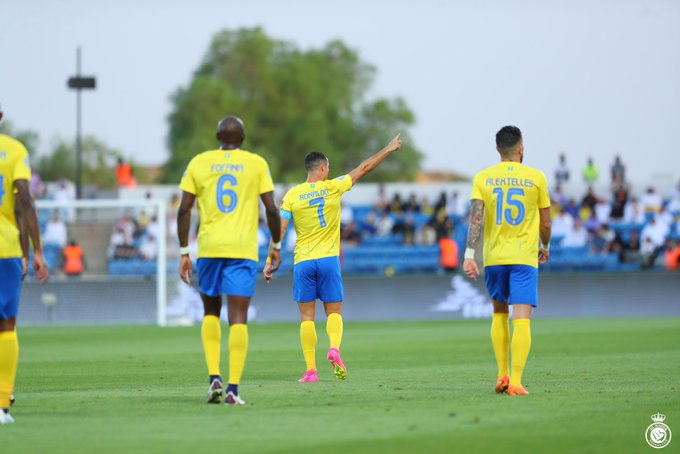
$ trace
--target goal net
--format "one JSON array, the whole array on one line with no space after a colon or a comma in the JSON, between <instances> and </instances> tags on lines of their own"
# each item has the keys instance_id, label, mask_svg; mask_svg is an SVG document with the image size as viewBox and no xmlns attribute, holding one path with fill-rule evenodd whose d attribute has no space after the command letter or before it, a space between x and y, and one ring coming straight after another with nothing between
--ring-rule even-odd
<instances>
[{"instance_id":1,"label":"goal net","mask_svg":"<svg viewBox=\"0 0 680 454\"><path fill-rule=\"evenodd\" d=\"M166 200L146 199L104 199L63 201L41 200L36 202L43 241L45 257L50 271L50 282L42 287L30 275L23 284L19 318L22 324L76 324L157 323L161 327L187 316L188 306L169 314L168 302L179 299L185 302L193 295L178 295L190 291L179 286L178 268L179 258L177 240L170 230L174 230L176 212L168 207ZM82 264L78 258L78 247L82 252Z\"/></svg>"}]
</instances>

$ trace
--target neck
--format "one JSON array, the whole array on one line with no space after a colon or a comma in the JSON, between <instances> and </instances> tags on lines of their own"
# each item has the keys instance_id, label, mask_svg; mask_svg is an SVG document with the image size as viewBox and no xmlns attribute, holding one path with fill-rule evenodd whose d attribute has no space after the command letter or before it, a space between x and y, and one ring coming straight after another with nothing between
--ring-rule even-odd
<instances>
[{"instance_id":1,"label":"neck","mask_svg":"<svg viewBox=\"0 0 680 454\"><path fill-rule=\"evenodd\" d=\"M313 183L322 180L318 174L316 174L308 173L307 179L306 182L309 183Z\"/></svg>"},{"instance_id":2,"label":"neck","mask_svg":"<svg viewBox=\"0 0 680 454\"><path fill-rule=\"evenodd\" d=\"M520 163L521 161L521 159L519 155L512 155L514 156L505 157L501 157L501 162L513 162Z\"/></svg>"},{"instance_id":3,"label":"neck","mask_svg":"<svg viewBox=\"0 0 680 454\"><path fill-rule=\"evenodd\" d=\"M230 144L221 143L220 145L220 149L227 150L232 150L239 149L240 145Z\"/></svg>"}]
</instances>

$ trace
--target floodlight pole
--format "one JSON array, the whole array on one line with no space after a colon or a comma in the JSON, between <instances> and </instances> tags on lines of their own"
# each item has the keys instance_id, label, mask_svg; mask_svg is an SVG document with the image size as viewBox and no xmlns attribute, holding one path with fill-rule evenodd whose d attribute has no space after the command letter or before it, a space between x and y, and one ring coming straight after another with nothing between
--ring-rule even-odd
<instances>
[{"instance_id":1,"label":"floodlight pole","mask_svg":"<svg viewBox=\"0 0 680 454\"><path fill-rule=\"evenodd\" d=\"M96 86L96 79L93 77L81 77L81 49L79 45L76 54L76 76L68 79L67 84L68 87L76 90L76 177L76 199L82 199L82 153L81 130L82 111L81 92L84 89L94 89Z\"/></svg>"}]
</instances>

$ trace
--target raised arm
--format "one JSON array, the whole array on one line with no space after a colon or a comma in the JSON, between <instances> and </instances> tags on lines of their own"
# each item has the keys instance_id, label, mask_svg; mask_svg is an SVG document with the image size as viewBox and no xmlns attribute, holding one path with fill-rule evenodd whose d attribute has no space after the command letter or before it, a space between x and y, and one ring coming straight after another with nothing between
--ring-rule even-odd
<instances>
[{"instance_id":1,"label":"raised arm","mask_svg":"<svg viewBox=\"0 0 680 454\"><path fill-rule=\"evenodd\" d=\"M484 204L482 200L478 199L473 199L471 203L471 210L470 221L467 238L464 265L464 270L467 276L474 280L476 280L480 273L474 258L477 247L483 231L484 209Z\"/></svg>"},{"instance_id":2,"label":"raised arm","mask_svg":"<svg viewBox=\"0 0 680 454\"><path fill-rule=\"evenodd\" d=\"M193 271L193 266L188 251L188 243L191 220L191 211L194 205L196 199L195 195L185 191L183 191L181 200L177 216L177 231L180 248L180 277L185 283L189 284Z\"/></svg>"},{"instance_id":3,"label":"raised arm","mask_svg":"<svg viewBox=\"0 0 680 454\"><path fill-rule=\"evenodd\" d=\"M402 143L400 139L400 132L389 142L387 146L382 149L372 156L363 161L359 166L352 170L349 174L353 185L357 183L360 179L377 167L383 160L393 152L397 150L401 147Z\"/></svg>"},{"instance_id":4,"label":"raised arm","mask_svg":"<svg viewBox=\"0 0 680 454\"><path fill-rule=\"evenodd\" d=\"M16 201L17 209L20 215L22 224L20 229L25 229L33 244L34 254L33 265L36 279L42 284L46 283L49 277L49 272L43 257L39 226L35 207L30 192L27 180L15 180L16 194ZM28 244L22 245L22 249ZM26 254L26 249L23 253Z\"/></svg>"},{"instance_id":5,"label":"raised arm","mask_svg":"<svg viewBox=\"0 0 680 454\"><path fill-rule=\"evenodd\" d=\"M551 235L551 220L550 207L539 209L539 233L541 242L541 246L539 248L539 263L545 263L549 258L549 250Z\"/></svg>"}]
</instances>

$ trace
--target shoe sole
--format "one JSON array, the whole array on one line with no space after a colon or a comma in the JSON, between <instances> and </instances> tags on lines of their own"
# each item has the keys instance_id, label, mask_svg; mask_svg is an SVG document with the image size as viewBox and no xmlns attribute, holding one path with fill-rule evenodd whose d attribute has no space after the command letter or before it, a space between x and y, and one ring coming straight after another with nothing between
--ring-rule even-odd
<instances>
[{"instance_id":1,"label":"shoe sole","mask_svg":"<svg viewBox=\"0 0 680 454\"><path fill-rule=\"evenodd\" d=\"M347 377L347 371L339 364L331 360L331 364L333 368L333 371L336 377L341 380L345 380Z\"/></svg>"}]
</instances>

